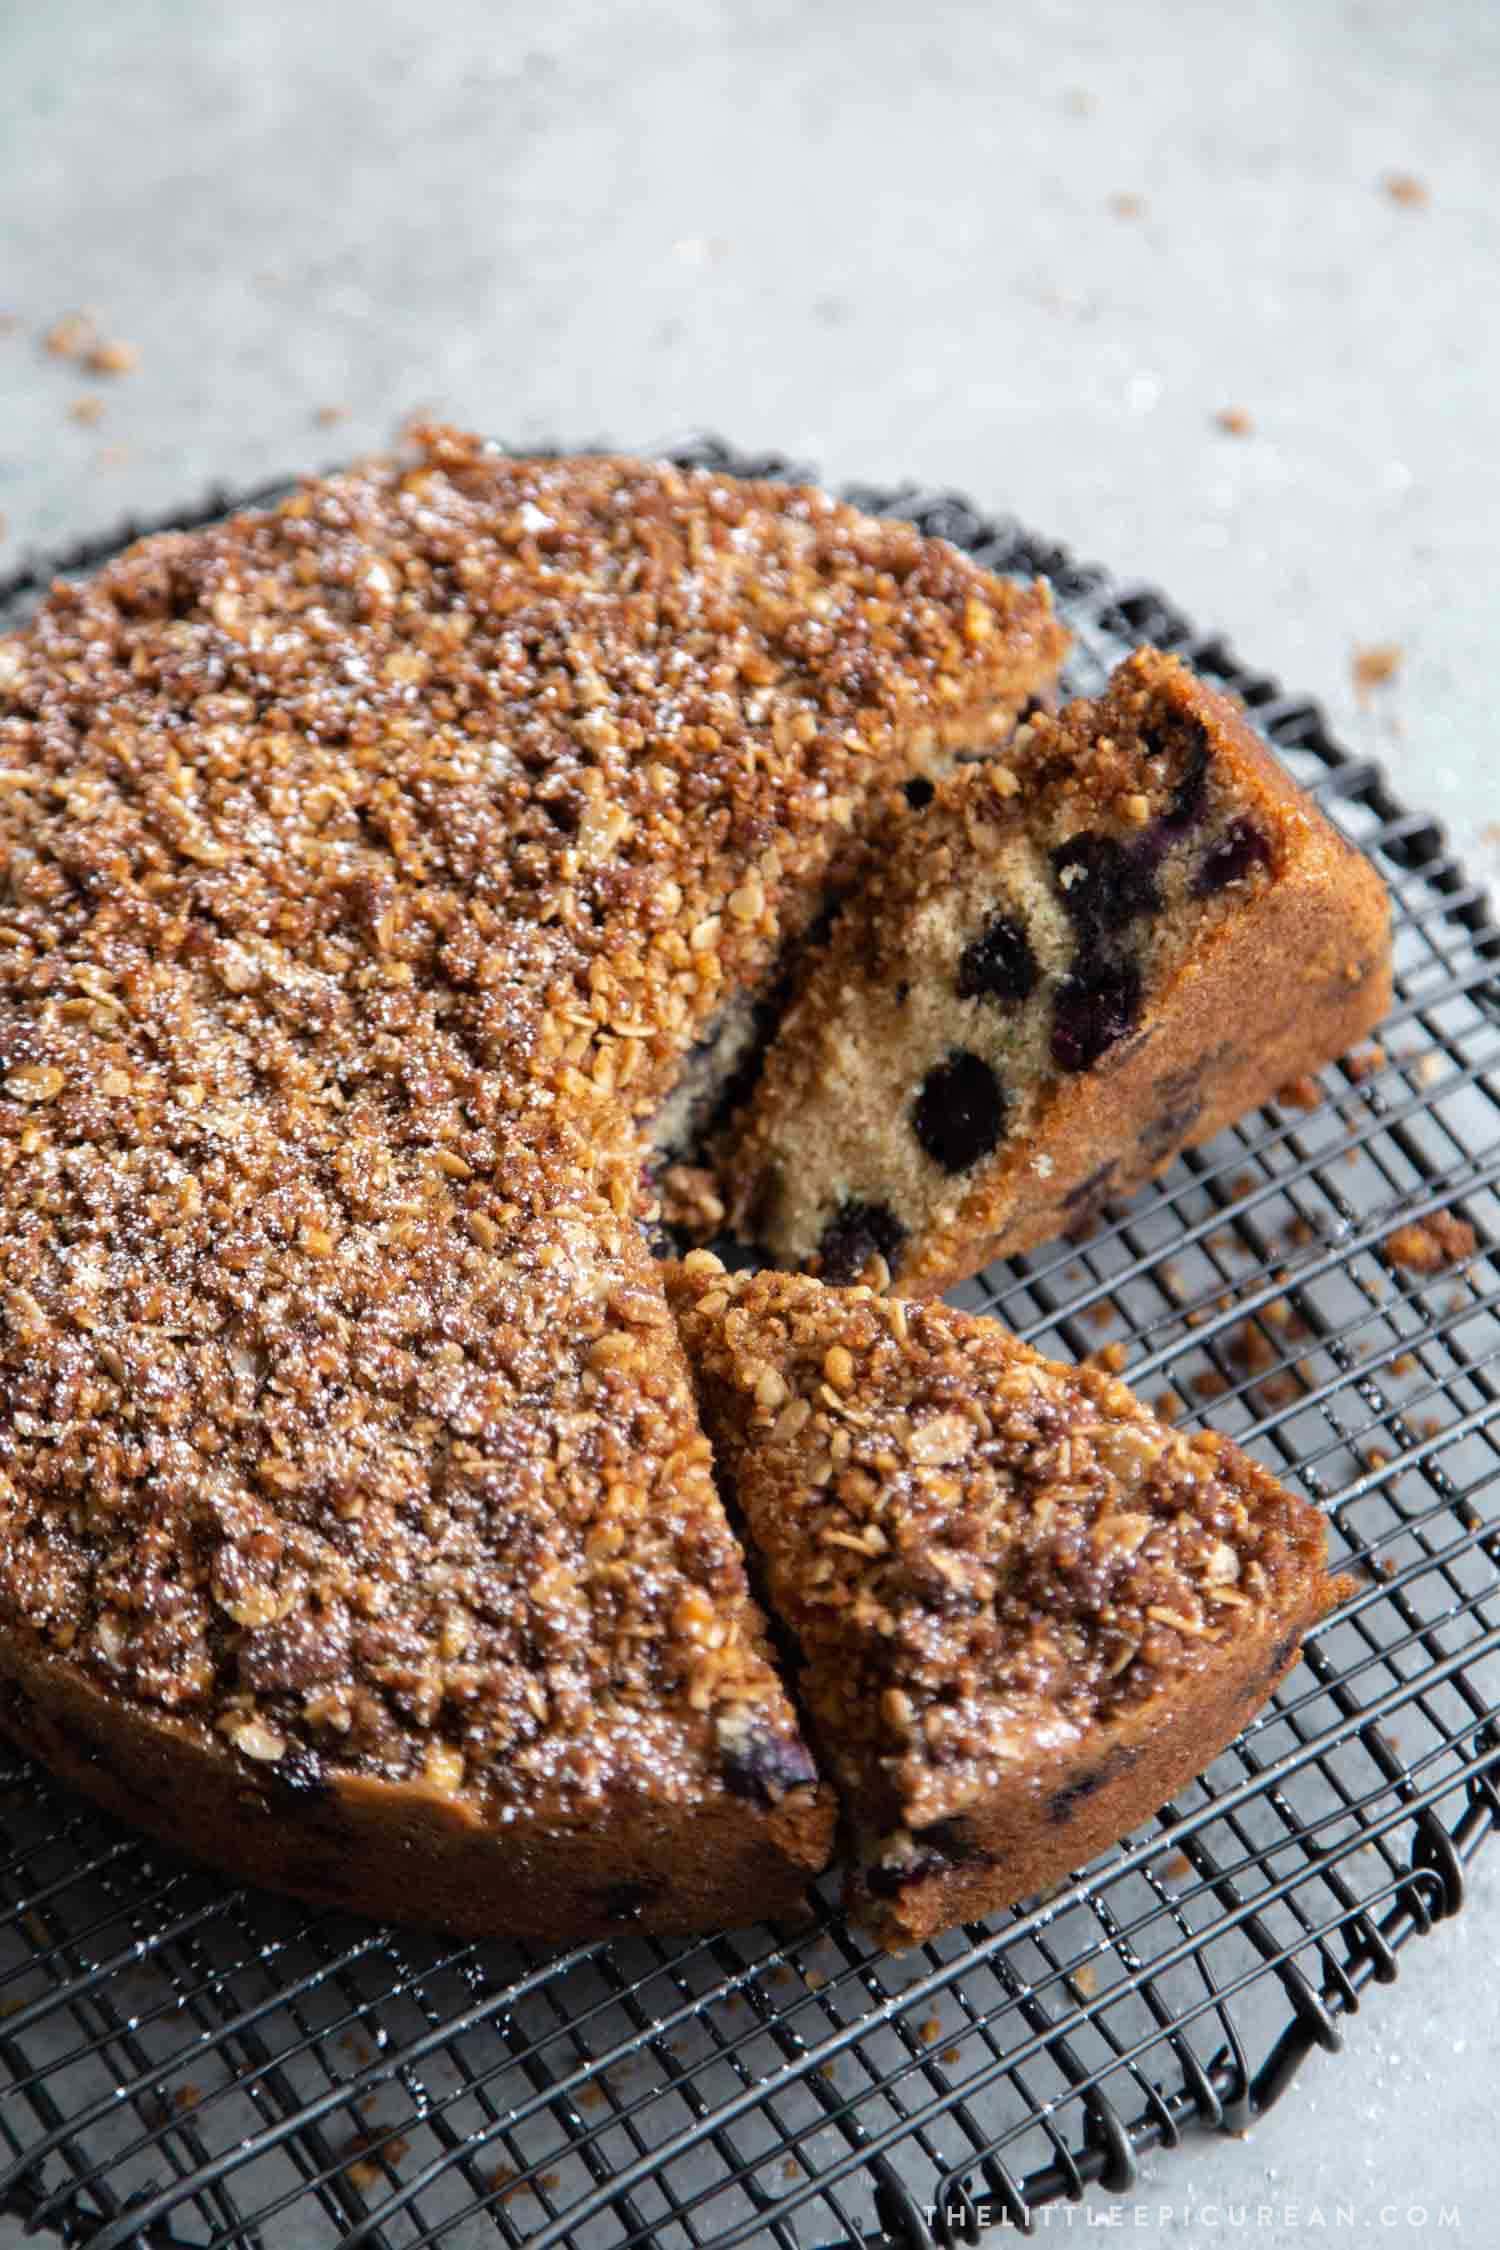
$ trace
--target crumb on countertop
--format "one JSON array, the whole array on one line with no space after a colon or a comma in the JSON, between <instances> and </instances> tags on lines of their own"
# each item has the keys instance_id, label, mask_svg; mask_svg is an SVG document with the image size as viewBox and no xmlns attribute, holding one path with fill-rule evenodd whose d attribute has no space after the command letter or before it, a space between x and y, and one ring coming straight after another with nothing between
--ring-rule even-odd
<instances>
[{"instance_id":1,"label":"crumb on countertop","mask_svg":"<svg viewBox=\"0 0 1500 2250\"><path fill-rule=\"evenodd\" d=\"M44 349L50 356L78 360L92 347L98 335L93 317L85 312L73 311L61 316L45 331L42 340Z\"/></svg>"},{"instance_id":2,"label":"crumb on countertop","mask_svg":"<svg viewBox=\"0 0 1500 2250\"><path fill-rule=\"evenodd\" d=\"M1405 654L1399 643L1385 642L1355 646L1351 659L1351 674L1356 697L1362 703L1367 701L1372 690L1389 684L1398 676Z\"/></svg>"},{"instance_id":3,"label":"crumb on countertop","mask_svg":"<svg viewBox=\"0 0 1500 2250\"><path fill-rule=\"evenodd\" d=\"M123 376L135 371L139 364L140 354L138 347L122 339L112 338L100 338L91 344L85 353L83 363L90 372L111 377Z\"/></svg>"},{"instance_id":4,"label":"crumb on countertop","mask_svg":"<svg viewBox=\"0 0 1500 2250\"><path fill-rule=\"evenodd\" d=\"M1247 437L1254 433L1254 421L1248 410L1242 406L1233 405L1220 408L1214 418L1219 429L1225 433L1237 437Z\"/></svg>"},{"instance_id":5,"label":"crumb on countertop","mask_svg":"<svg viewBox=\"0 0 1500 2250\"><path fill-rule=\"evenodd\" d=\"M1386 173L1382 181L1384 192L1391 201L1408 208L1423 208L1430 202L1430 192L1424 181L1412 173L1397 170Z\"/></svg>"}]
</instances>

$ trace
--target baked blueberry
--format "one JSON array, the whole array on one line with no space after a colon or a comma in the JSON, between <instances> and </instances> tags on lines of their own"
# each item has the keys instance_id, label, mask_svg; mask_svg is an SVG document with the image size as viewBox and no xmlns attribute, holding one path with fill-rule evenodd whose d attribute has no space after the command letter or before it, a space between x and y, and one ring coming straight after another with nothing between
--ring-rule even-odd
<instances>
[{"instance_id":1,"label":"baked blueberry","mask_svg":"<svg viewBox=\"0 0 1500 2250\"><path fill-rule=\"evenodd\" d=\"M995 1148L1003 1131L1006 1099L998 1078L988 1063L968 1050L955 1049L926 1076L912 1110L912 1128L923 1151L945 1171L955 1175L969 1169Z\"/></svg>"},{"instance_id":2,"label":"baked blueberry","mask_svg":"<svg viewBox=\"0 0 1500 2250\"><path fill-rule=\"evenodd\" d=\"M332 1796L332 1788L326 1777L322 1761L312 1749L299 1745L291 1748L269 1769L276 1785L288 1794L302 1799L325 1798Z\"/></svg>"},{"instance_id":3,"label":"baked blueberry","mask_svg":"<svg viewBox=\"0 0 1500 2250\"><path fill-rule=\"evenodd\" d=\"M1053 1059L1064 1070L1081 1071L1092 1066L1137 1025L1141 1001L1140 970L1131 962L1093 961L1064 980L1056 996L1051 1047Z\"/></svg>"},{"instance_id":4,"label":"baked blueberry","mask_svg":"<svg viewBox=\"0 0 1500 2250\"><path fill-rule=\"evenodd\" d=\"M1244 817L1234 820L1205 856L1193 884L1195 896L1209 896L1246 877L1257 867L1270 865L1270 848L1267 838L1253 822Z\"/></svg>"},{"instance_id":5,"label":"baked blueberry","mask_svg":"<svg viewBox=\"0 0 1500 2250\"><path fill-rule=\"evenodd\" d=\"M1105 1200L1118 1170L1118 1159L1112 1156L1064 1194L1062 1207L1072 1213L1079 1204L1093 1204Z\"/></svg>"},{"instance_id":6,"label":"baked blueberry","mask_svg":"<svg viewBox=\"0 0 1500 2250\"><path fill-rule=\"evenodd\" d=\"M932 801L935 791L933 782L926 777L919 776L909 779L903 786L903 792L909 805L914 809L923 809Z\"/></svg>"},{"instance_id":7,"label":"baked blueberry","mask_svg":"<svg viewBox=\"0 0 1500 2250\"><path fill-rule=\"evenodd\" d=\"M819 1246L821 1279L838 1286L855 1282L871 1256L878 1254L893 1266L907 1231L886 1205L847 1200L824 1229Z\"/></svg>"},{"instance_id":8,"label":"baked blueberry","mask_svg":"<svg viewBox=\"0 0 1500 2250\"><path fill-rule=\"evenodd\" d=\"M1202 1114L1205 1103L1200 1095L1186 1096L1165 1110L1143 1128L1138 1137L1138 1144L1144 1156L1153 1162L1184 1141Z\"/></svg>"},{"instance_id":9,"label":"baked blueberry","mask_svg":"<svg viewBox=\"0 0 1500 2250\"><path fill-rule=\"evenodd\" d=\"M811 1755L801 1742L776 1736L748 1724L726 1741L721 1737L722 1775L726 1788L734 1795L772 1809L788 1791L817 1782L817 1770Z\"/></svg>"},{"instance_id":10,"label":"baked blueberry","mask_svg":"<svg viewBox=\"0 0 1500 2250\"><path fill-rule=\"evenodd\" d=\"M971 1820L960 1814L939 1820L913 1832L913 1841L922 1849L943 1854L951 1865L988 1861L990 1856L982 1848L975 1837Z\"/></svg>"},{"instance_id":11,"label":"baked blueberry","mask_svg":"<svg viewBox=\"0 0 1500 2250\"><path fill-rule=\"evenodd\" d=\"M1101 833L1085 831L1052 851L1052 865L1066 911L1086 943L1093 945L1103 936L1123 929L1140 916L1155 911L1160 905L1151 853L1131 848Z\"/></svg>"},{"instance_id":12,"label":"baked blueberry","mask_svg":"<svg viewBox=\"0 0 1500 2250\"><path fill-rule=\"evenodd\" d=\"M599 1912L603 1919L613 1922L638 1920L647 1905L660 1896L664 1886L660 1882L624 1881L605 1887L595 1895Z\"/></svg>"},{"instance_id":13,"label":"baked blueberry","mask_svg":"<svg viewBox=\"0 0 1500 2250\"><path fill-rule=\"evenodd\" d=\"M1172 837L1186 833L1202 815L1205 804L1207 777L1210 759L1206 741L1198 740L1189 751L1167 811L1160 817L1160 824Z\"/></svg>"},{"instance_id":14,"label":"baked blueberry","mask_svg":"<svg viewBox=\"0 0 1500 2250\"><path fill-rule=\"evenodd\" d=\"M1039 976L1038 964L1023 927L1011 917L997 913L963 951L958 967L957 990L962 999L981 996L1005 1002L1021 1002L1034 990Z\"/></svg>"}]
</instances>

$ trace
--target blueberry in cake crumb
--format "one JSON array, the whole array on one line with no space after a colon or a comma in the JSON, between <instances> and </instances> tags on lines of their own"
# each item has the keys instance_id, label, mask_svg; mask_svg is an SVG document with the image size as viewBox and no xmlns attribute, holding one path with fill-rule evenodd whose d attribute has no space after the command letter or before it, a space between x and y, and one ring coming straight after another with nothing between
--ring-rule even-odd
<instances>
[{"instance_id":1,"label":"blueberry in cake crumb","mask_svg":"<svg viewBox=\"0 0 1500 2250\"><path fill-rule=\"evenodd\" d=\"M1210 754L1205 731L1200 726L1180 778L1174 789L1168 809L1157 824L1157 833L1175 837L1185 832L1198 822L1204 812L1210 763Z\"/></svg>"},{"instance_id":2,"label":"blueberry in cake crumb","mask_svg":"<svg viewBox=\"0 0 1500 2250\"><path fill-rule=\"evenodd\" d=\"M819 1268L825 1280L836 1285L855 1282L864 1271L871 1257L878 1255L889 1263L894 1259L904 1238L904 1230L888 1207L880 1204L846 1201L821 1235L819 1247Z\"/></svg>"},{"instance_id":3,"label":"blueberry in cake crumb","mask_svg":"<svg viewBox=\"0 0 1500 2250\"><path fill-rule=\"evenodd\" d=\"M961 998L983 997L1003 1002L1019 1002L1031 996L1041 972L1024 927L1014 917L1001 913L994 915L960 957L956 987Z\"/></svg>"},{"instance_id":4,"label":"blueberry in cake crumb","mask_svg":"<svg viewBox=\"0 0 1500 2250\"><path fill-rule=\"evenodd\" d=\"M1058 1066L1071 1073L1089 1069L1134 1029L1139 1017L1142 992L1140 971L1131 961L1094 961L1063 981L1056 995L1051 1051Z\"/></svg>"},{"instance_id":5,"label":"blueberry in cake crumb","mask_svg":"<svg viewBox=\"0 0 1500 2250\"><path fill-rule=\"evenodd\" d=\"M914 809L924 809L933 799L935 788L933 781L925 776L914 776L903 785L903 790L907 803Z\"/></svg>"},{"instance_id":6,"label":"blueberry in cake crumb","mask_svg":"<svg viewBox=\"0 0 1500 2250\"><path fill-rule=\"evenodd\" d=\"M926 1075L912 1111L912 1128L923 1151L946 1172L956 1175L971 1168L996 1147L1004 1127L1005 1097L993 1068L974 1052L956 1048Z\"/></svg>"},{"instance_id":7,"label":"blueberry in cake crumb","mask_svg":"<svg viewBox=\"0 0 1500 2250\"><path fill-rule=\"evenodd\" d=\"M1194 882L1195 896L1209 897L1233 883L1242 881L1258 867L1267 867L1270 862L1270 847L1267 837L1249 819L1242 818L1234 821L1206 854Z\"/></svg>"},{"instance_id":8,"label":"blueberry in cake crumb","mask_svg":"<svg viewBox=\"0 0 1500 2250\"><path fill-rule=\"evenodd\" d=\"M1095 946L1107 935L1123 930L1135 919L1157 911L1161 905L1152 855L1107 835L1084 832L1053 851L1052 864L1065 907L1086 945Z\"/></svg>"}]
</instances>

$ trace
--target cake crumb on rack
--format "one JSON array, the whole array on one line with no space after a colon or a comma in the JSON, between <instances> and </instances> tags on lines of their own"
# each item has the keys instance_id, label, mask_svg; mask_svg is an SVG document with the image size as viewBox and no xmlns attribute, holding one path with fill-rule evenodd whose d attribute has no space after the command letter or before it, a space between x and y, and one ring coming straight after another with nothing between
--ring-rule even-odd
<instances>
[{"instance_id":1,"label":"cake crumb on rack","mask_svg":"<svg viewBox=\"0 0 1500 2250\"><path fill-rule=\"evenodd\" d=\"M1460 1264L1473 1255L1477 1246L1476 1230L1467 1222L1456 1218L1451 1211L1440 1210L1419 1221L1398 1228L1386 1238L1383 1247L1392 1262L1410 1272L1432 1274Z\"/></svg>"}]
</instances>

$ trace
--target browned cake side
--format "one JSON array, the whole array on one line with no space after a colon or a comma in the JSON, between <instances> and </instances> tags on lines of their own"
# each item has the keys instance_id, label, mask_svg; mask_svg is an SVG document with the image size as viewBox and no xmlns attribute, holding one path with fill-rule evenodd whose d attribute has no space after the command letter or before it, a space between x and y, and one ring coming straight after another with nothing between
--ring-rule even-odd
<instances>
[{"instance_id":1,"label":"browned cake side","mask_svg":"<svg viewBox=\"0 0 1500 2250\"><path fill-rule=\"evenodd\" d=\"M1223 1438L1172 1431L1099 1370L1053 1365L991 1323L950 1309L784 1275L730 1276L704 1251L671 1270L668 1283L712 1440L758 1552L769 1601L800 1647L799 1687L826 1769L842 1794L859 1849L849 1899L883 1944L899 1948L1037 1893L1150 1816L1234 1738L1295 1659L1303 1635L1331 1602L1322 1519Z\"/></svg>"},{"instance_id":2,"label":"browned cake side","mask_svg":"<svg viewBox=\"0 0 1500 2250\"><path fill-rule=\"evenodd\" d=\"M679 1344L636 1225L594 1194L558 1195L537 1165L510 1158L503 1190L434 1165L432 1147L393 1148L349 1116L289 1143L242 1129L192 1169L160 1134L79 1141L80 1101L63 1093L35 1114L44 1142L21 1167L29 1208L10 1207L0 1538L0 1724L59 1773L123 1816L244 1876L335 1904L466 1932L580 1939L618 1929L697 1930L794 1911L829 1850L833 1813L776 1676L715 1487ZM380 1189L379 1208L355 1216L338 1196L341 1166ZM208 1132L230 1089L209 1070L204 1102L177 1133Z\"/></svg>"},{"instance_id":3,"label":"browned cake side","mask_svg":"<svg viewBox=\"0 0 1500 2250\"><path fill-rule=\"evenodd\" d=\"M757 1091L724 1150L725 1195L733 1222L784 1265L813 1264L834 1282L869 1273L910 1294L937 1292L1000 1256L1057 1236L1299 1076L1342 1052L1380 1020L1390 1001L1389 907L1381 880L1267 752L1231 704L1172 659L1144 649L1122 665L1102 699L1032 720L1003 761L960 769L917 808L898 798L870 842L870 878L839 918L769 1052Z\"/></svg>"}]
</instances>

